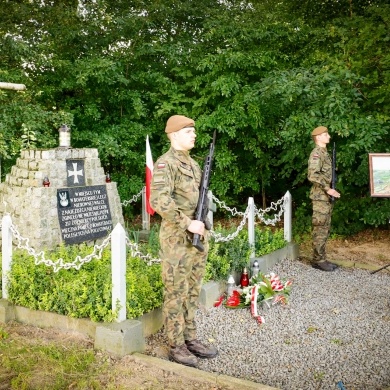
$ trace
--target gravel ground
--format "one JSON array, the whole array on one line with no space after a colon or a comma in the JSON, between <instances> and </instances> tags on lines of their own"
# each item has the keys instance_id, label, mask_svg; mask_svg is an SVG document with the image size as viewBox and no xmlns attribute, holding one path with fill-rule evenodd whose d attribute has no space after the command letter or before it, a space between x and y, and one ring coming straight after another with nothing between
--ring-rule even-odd
<instances>
[{"instance_id":1,"label":"gravel ground","mask_svg":"<svg viewBox=\"0 0 390 390\"><path fill-rule=\"evenodd\" d=\"M239 309L227 309L223 307L207 309L199 309L197 314L198 336L200 340L214 344L220 350L217 359L199 360L198 369L232 376L287 390L336 389L357 390L390 389L390 273L385 270L372 275L366 270L341 268L331 273L316 270L299 261L285 260L273 267L272 271L294 281L287 307L278 305L261 312L266 322L261 326L251 316L249 308ZM168 351L164 334L160 332L147 339L147 353L165 359Z\"/></svg>"}]
</instances>

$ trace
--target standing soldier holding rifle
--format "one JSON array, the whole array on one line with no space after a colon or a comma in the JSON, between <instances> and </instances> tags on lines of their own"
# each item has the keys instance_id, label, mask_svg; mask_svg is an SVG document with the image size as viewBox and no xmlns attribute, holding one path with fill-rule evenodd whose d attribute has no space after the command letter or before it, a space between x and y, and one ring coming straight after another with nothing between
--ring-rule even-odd
<instances>
[{"instance_id":1,"label":"standing soldier holding rifle","mask_svg":"<svg viewBox=\"0 0 390 390\"><path fill-rule=\"evenodd\" d=\"M326 127L321 126L314 129L312 133L312 138L316 145L310 155L308 163L308 179L312 184L310 195L313 207L312 225L313 255L312 266L323 271L334 271L338 266L326 260L326 244L329 234L334 199L340 197L340 193L334 188L335 180L335 160L332 165L332 160L327 151L326 147L331 138Z\"/></svg>"},{"instance_id":2,"label":"standing soldier holding rifle","mask_svg":"<svg viewBox=\"0 0 390 390\"><path fill-rule=\"evenodd\" d=\"M160 242L160 256L162 263L162 277L164 288L163 316L165 329L170 346L169 355L170 359L182 364L195 367L197 363L197 356L203 358L214 358L218 353L215 347L206 345L196 339L195 317L208 251L208 236L204 221L195 219L195 215L200 191L202 194L201 182L202 172L199 166L190 156L189 151L194 147L196 135L195 130L195 122L191 119L181 115L174 115L168 119L165 130L170 141L171 146L167 153L158 158L154 166L150 202L151 206L162 218L159 238ZM197 248L193 244L194 235L201 238L201 245Z\"/></svg>"}]
</instances>

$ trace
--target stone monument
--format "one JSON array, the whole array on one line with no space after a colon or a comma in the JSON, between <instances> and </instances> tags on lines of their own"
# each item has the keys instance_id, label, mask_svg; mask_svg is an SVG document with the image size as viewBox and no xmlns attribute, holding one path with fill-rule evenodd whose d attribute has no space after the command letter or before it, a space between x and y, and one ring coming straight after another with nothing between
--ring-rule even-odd
<instances>
[{"instance_id":1,"label":"stone monument","mask_svg":"<svg viewBox=\"0 0 390 390\"><path fill-rule=\"evenodd\" d=\"M100 162L97 149L84 148L80 149L70 147L70 136L63 133L70 130L63 126L60 130L60 147L47 150L23 150L4 182L0 184L0 216L10 212L13 223L23 238L29 238L29 245L37 250L52 249L61 243L72 244L83 242L88 242L92 243L108 235L113 228L118 222L124 225L121 203L115 182L106 182L106 176Z\"/></svg>"}]
</instances>

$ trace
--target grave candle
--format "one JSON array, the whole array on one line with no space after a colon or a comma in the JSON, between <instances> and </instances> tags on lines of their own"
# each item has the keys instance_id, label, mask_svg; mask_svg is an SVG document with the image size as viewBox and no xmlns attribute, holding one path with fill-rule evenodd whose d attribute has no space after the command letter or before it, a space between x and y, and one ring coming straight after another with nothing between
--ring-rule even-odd
<instances>
[{"instance_id":1,"label":"grave candle","mask_svg":"<svg viewBox=\"0 0 390 390\"><path fill-rule=\"evenodd\" d=\"M70 148L70 140L71 136L70 132L70 128L68 128L66 124L63 124L59 129L59 147L68 148Z\"/></svg>"}]
</instances>

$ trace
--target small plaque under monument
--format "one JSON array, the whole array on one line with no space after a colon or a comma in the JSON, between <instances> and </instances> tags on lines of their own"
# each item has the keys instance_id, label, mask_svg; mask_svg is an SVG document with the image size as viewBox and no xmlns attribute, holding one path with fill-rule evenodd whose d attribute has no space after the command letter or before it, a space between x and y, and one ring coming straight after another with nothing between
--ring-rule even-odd
<instances>
[{"instance_id":1,"label":"small plaque under monument","mask_svg":"<svg viewBox=\"0 0 390 390\"><path fill-rule=\"evenodd\" d=\"M57 189L57 205L58 215L62 238L66 244L73 244L87 241L91 241L108 235L112 228L112 220L108 201L106 185L95 185L97 186L76 187Z\"/></svg>"}]
</instances>

